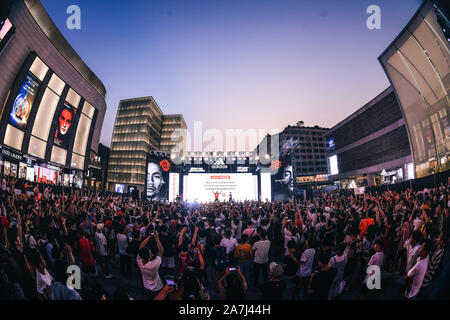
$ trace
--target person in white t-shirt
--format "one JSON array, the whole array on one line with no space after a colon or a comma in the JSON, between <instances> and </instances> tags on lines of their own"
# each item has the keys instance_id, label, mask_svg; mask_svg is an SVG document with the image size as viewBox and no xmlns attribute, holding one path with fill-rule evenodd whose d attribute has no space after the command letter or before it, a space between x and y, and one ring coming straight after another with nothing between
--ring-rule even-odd
<instances>
[{"instance_id":1,"label":"person in white t-shirt","mask_svg":"<svg viewBox=\"0 0 450 320\"><path fill-rule=\"evenodd\" d=\"M301 298L306 294L307 288L312 271L313 264L316 251L315 250L316 245L315 240L311 238L306 241L304 245L305 250L304 250L299 259L296 256L293 261L299 266L296 273L295 287L292 293L291 300L295 300L294 299L302 288L304 289L303 294L301 294Z\"/></svg>"},{"instance_id":2,"label":"person in white t-shirt","mask_svg":"<svg viewBox=\"0 0 450 320\"><path fill-rule=\"evenodd\" d=\"M254 254L255 254L253 267L254 281L254 286L258 286L259 282L259 275L262 271L263 278L263 282L267 281L268 259L269 250L271 245L271 241L266 239L267 235L266 231L263 228L260 232L260 240L255 242L253 246Z\"/></svg>"},{"instance_id":3,"label":"person in white t-shirt","mask_svg":"<svg viewBox=\"0 0 450 320\"><path fill-rule=\"evenodd\" d=\"M417 258L418 252L420 248L420 244L419 243L421 236L420 232L416 230L417 231L413 231L409 239L405 241L404 246L406 250L407 258L406 271L405 269L406 274L412 267L414 265Z\"/></svg>"},{"instance_id":4,"label":"person in white t-shirt","mask_svg":"<svg viewBox=\"0 0 450 320\"><path fill-rule=\"evenodd\" d=\"M418 255L417 261L411 269L410 269L404 279L410 284L409 288L405 292L405 296L407 299L411 299L415 298L418 294L421 288L425 275L427 271L429 259L429 253L432 247L432 240L428 239L422 244L419 250Z\"/></svg>"},{"instance_id":5,"label":"person in white t-shirt","mask_svg":"<svg viewBox=\"0 0 450 320\"><path fill-rule=\"evenodd\" d=\"M371 257L367 265L367 267L376 265L377 266L381 269L383 265L384 259L384 254L382 250L383 246L383 242L381 239L377 239L374 244L374 248L375 252ZM364 283L366 283L369 276L373 274L374 273L370 273L370 274L366 272L366 276L364 280Z\"/></svg>"},{"instance_id":6,"label":"person in white t-shirt","mask_svg":"<svg viewBox=\"0 0 450 320\"><path fill-rule=\"evenodd\" d=\"M158 233L154 230L153 235L151 234L142 242L140 246L138 255L136 259L138 266L141 272L142 276L143 285L146 290L148 294L150 299L153 299L163 287L163 284L159 275L158 270L161 264L162 258L164 251L159 239ZM146 246L152 237L156 240L157 248L157 253L154 248L150 249Z\"/></svg>"},{"instance_id":7,"label":"person in white t-shirt","mask_svg":"<svg viewBox=\"0 0 450 320\"><path fill-rule=\"evenodd\" d=\"M97 261L101 268L103 273L103 276L107 279L113 278L109 271L108 261L108 257L107 242L105 235L103 233L104 224L103 223L99 223L96 227L97 231L95 234L95 239L97 254L98 254Z\"/></svg>"},{"instance_id":8,"label":"person in white t-shirt","mask_svg":"<svg viewBox=\"0 0 450 320\"><path fill-rule=\"evenodd\" d=\"M51 300L51 295L53 279L46 268L46 263L39 251L33 251L30 258L31 263L35 269L36 281L36 286L38 295L40 299L45 300Z\"/></svg>"},{"instance_id":9,"label":"person in white t-shirt","mask_svg":"<svg viewBox=\"0 0 450 320\"><path fill-rule=\"evenodd\" d=\"M231 253L234 249L237 244L238 244L237 240L233 237L231 235L232 231L230 229L226 229L228 230L225 230L225 237L221 240L220 245L221 246L226 248L226 253L227 255Z\"/></svg>"}]
</instances>

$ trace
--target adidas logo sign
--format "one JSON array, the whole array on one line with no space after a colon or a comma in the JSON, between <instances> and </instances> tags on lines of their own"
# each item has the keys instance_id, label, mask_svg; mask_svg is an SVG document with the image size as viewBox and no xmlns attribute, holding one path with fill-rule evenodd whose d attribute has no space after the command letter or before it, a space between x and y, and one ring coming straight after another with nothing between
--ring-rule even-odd
<instances>
[{"instance_id":1,"label":"adidas logo sign","mask_svg":"<svg viewBox=\"0 0 450 320\"><path fill-rule=\"evenodd\" d=\"M211 165L211 168L216 169L227 169L228 167L225 163L223 159L222 158L218 158L220 159L217 159L213 165Z\"/></svg>"}]
</instances>

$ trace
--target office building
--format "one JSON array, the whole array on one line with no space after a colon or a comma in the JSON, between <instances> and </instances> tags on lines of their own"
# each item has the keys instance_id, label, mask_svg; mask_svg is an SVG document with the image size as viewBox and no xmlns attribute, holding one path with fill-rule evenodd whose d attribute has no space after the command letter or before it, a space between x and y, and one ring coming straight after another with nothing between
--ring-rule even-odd
<instances>
[{"instance_id":1,"label":"office building","mask_svg":"<svg viewBox=\"0 0 450 320\"><path fill-rule=\"evenodd\" d=\"M164 115L162 111L152 96L139 98L128 99L120 101L117 113L112 137L108 168L108 190L112 191L128 193L133 189L143 191L145 183L147 154L151 151L169 151L174 145L171 139L172 133L177 129L186 129L186 124L182 115Z\"/></svg>"}]
</instances>

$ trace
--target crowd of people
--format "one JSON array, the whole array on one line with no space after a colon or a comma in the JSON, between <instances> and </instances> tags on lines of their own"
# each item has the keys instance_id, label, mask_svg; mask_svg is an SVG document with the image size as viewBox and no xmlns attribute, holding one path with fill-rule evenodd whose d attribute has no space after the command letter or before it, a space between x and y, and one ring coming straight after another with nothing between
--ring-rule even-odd
<instances>
[{"instance_id":1,"label":"crowd of people","mask_svg":"<svg viewBox=\"0 0 450 320\"><path fill-rule=\"evenodd\" d=\"M376 284L372 273L381 270L381 279L387 273L405 285L397 299L420 299L423 292L439 275L442 268L450 231L449 207L450 203L450 184L415 192L410 189L400 192L386 191L380 194L346 195L323 194L308 201L238 202L215 202L207 204L137 200L124 196L35 184L31 187L6 176L2 181L0 193L0 299L51 300L67 300L134 299L126 286L114 286L118 277L136 282L146 297L155 300L207 300L217 296L227 300L249 299L248 292L252 289L263 300L291 299L310 300L339 299L344 292L358 290L358 298L371 299L375 293L370 287ZM81 285L77 287L76 282L68 273L69 267L75 265L81 269ZM106 292L104 282L112 283L113 292ZM111 269L115 265L120 266L120 274L113 275Z\"/></svg>"}]
</instances>

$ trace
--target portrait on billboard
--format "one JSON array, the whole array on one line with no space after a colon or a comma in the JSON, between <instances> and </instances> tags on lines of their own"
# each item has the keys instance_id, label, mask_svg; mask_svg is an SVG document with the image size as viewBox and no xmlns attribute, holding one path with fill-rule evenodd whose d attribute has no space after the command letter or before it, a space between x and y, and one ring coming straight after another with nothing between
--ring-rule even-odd
<instances>
[{"instance_id":1,"label":"portrait on billboard","mask_svg":"<svg viewBox=\"0 0 450 320\"><path fill-rule=\"evenodd\" d=\"M33 105L39 86L39 80L32 74L28 72L24 80L14 101L10 115L9 123L19 129L25 131L28 121Z\"/></svg>"},{"instance_id":2,"label":"portrait on billboard","mask_svg":"<svg viewBox=\"0 0 450 320\"><path fill-rule=\"evenodd\" d=\"M282 155L278 160L274 160L271 164L270 167L273 172L271 176L272 184L272 200L281 201L286 201L292 199L294 195L294 173L291 155Z\"/></svg>"},{"instance_id":3,"label":"portrait on billboard","mask_svg":"<svg viewBox=\"0 0 450 320\"><path fill-rule=\"evenodd\" d=\"M146 196L147 200L159 201L168 200L168 187L170 167L170 162L166 159L160 158L156 156L154 157L150 157L147 163L146 190Z\"/></svg>"},{"instance_id":4,"label":"portrait on billboard","mask_svg":"<svg viewBox=\"0 0 450 320\"><path fill-rule=\"evenodd\" d=\"M74 131L73 124L75 116L76 109L67 102L65 102L63 107L61 111L58 116L56 123L56 128L54 140L54 144L59 146L65 149L68 149L68 147L73 130Z\"/></svg>"}]
</instances>

